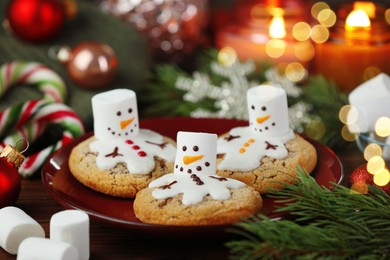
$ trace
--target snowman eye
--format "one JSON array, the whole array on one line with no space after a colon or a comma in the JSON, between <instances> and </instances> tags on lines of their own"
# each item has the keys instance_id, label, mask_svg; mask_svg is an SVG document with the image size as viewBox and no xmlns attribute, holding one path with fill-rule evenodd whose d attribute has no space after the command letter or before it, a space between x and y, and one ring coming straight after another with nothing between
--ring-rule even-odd
<instances>
[{"instance_id":1,"label":"snowman eye","mask_svg":"<svg viewBox=\"0 0 390 260\"><path fill-rule=\"evenodd\" d=\"M117 116L121 116L121 112L119 110L116 114Z\"/></svg>"},{"instance_id":2,"label":"snowman eye","mask_svg":"<svg viewBox=\"0 0 390 260\"><path fill-rule=\"evenodd\" d=\"M186 151L187 149L186 145L185 147L184 145L182 148L183 151Z\"/></svg>"},{"instance_id":3,"label":"snowman eye","mask_svg":"<svg viewBox=\"0 0 390 260\"><path fill-rule=\"evenodd\" d=\"M193 151L197 152L199 149L199 147L198 146L194 146L193 149Z\"/></svg>"},{"instance_id":4,"label":"snowman eye","mask_svg":"<svg viewBox=\"0 0 390 260\"><path fill-rule=\"evenodd\" d=\"M253 104L251 107L252 110L255 110L255 106Z\"/></svg>"},{"instance_id":5,"label":"snowman eye","mask_svg":"<svg viewBox=\"0 0 390 260\"><path fill-rule=\"evenodd\" d=\"M129 112L131 114L133 110L131 109L133 108L129 108L128 110L128 114Z\"/></svg>"},{"instance_id":6,"label":"snowman eye","mask_svg":"<svg viewBox=\"0 0 390 260\"><path fill-rule=\"evenodd\" d=\"M267 110L265 106L264 105L261 109L262 111L266 111Z\"/></svg>"}]
</instances>

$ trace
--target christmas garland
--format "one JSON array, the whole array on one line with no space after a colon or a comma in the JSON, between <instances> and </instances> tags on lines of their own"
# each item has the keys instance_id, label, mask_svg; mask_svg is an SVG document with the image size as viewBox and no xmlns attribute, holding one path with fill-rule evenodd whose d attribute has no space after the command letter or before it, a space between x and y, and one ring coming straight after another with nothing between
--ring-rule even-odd
<instances>
[{"instance_id":1,"label":"christmas garland","mask_svg":"<svg viewBox=\"0 0 390 260\"><path fill-rule=\"evenodd\" d=\"M358 194L341 185L335 185L333 190L319 186L313 178L300 169L299 174L300 181L295 185L287 184L284 190L274 192L270 195L280 202L287 203L278 209L279 212L288 212L295 220L287 220L273 221L262 215L257 216L245 222L237 224L240 228L232 231L242 238L226 243L234 257L242 259L390 259L390 245L388 241L388 235L390 231L390 197L387 193L375 186L371 186L369 195Z\"/></svg>"},{"instance_id":2,"label":"christmas garland","mask_svg":"<svg viewBox=\"0 0 390 260\"><path fill-rule=\"evenodd\" d=\"M347 104L347 98L345 94L338 90L336 85L321 76L311 76L298 86L279 74L277 69L265 64L260 64L250 60L243 62L236 62L230 66L223 66L217 62L218 50L210 49L200 55L195 69L192 75L175 65L171 64L161 64L156 67L148 84L142 93L145 110L143 112L145 116L181 116L247 119L246 92L248 88L266 82L285 88L288 98L290 122L293 129L310 137L330 147L343 146L347 145L340 135L343 124L339 121L338 114L341 107Z\"/></svg>"}]
</instances>

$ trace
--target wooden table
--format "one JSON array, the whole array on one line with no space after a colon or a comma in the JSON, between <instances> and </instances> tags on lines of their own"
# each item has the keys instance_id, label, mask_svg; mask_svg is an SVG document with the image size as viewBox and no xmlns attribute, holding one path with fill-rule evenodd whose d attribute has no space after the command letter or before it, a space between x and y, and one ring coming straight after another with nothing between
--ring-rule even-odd
<instances>
[{"instance_id":1,"label":"wooden table","mask_svg":"<svg viewBox=\"0 0 390 260\"><path fill-rule=\"evenodd\" d=\"M133 232L130 230L124 230L92 219L90 225L90 251L92 260L99 259L157 259L165 258L170 259L185 258L189 257L203 259L226 259L229 254L229 250L223 244L231 238L228 233L226 238L210 239L207 235L202 239L195 239L191 238L191 234L184 238L173 238L169 235L163 236L152 236ZM46 237L49 237L49 222L52 215L64 209L48 195L43 186L40 176L36 175L33 179L22 180L22 189L18 200L16 206L22 209L42 225L46 233ZM344 167L344 178L343 185L348 185L349 175L355 168L364 163L364 160L360 152L354 147L350 148L352 149L336 151ZM4 250L0 249L0 259L4 260L13 259L17 257L8 254Z\"/></svg>"}]
</instances>

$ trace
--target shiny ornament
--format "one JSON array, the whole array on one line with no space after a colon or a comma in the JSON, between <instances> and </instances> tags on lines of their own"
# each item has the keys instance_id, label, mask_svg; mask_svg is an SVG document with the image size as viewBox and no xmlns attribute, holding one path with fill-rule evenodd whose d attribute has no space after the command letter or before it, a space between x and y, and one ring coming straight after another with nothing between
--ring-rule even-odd
<instances>
[{"instance_id":1,"label":"shiny ornament","mask_svg":"<svg viewBox=\"0 0 390 260\"><path fill-rule=\"evenodd\" d=\"M19 166L20 166L24 159L24 156L17 150L11 146L6 146L3 150L0 155L0 208L7 206L13 205L17 200L19 196L21 185L20 177L18 171Z\"/></svg>"},{"instance_id":2,"label":"shiny ornament","mask_svg":"<svg viewBox=\"0 0 390 260\"><path fill-rule=\"evenodd\" d=\"M208 0L137 0L98 0L101 10L129 23L132 25L147 38L152 54L156 60L168 60L176 62L181 62L190 54L194 53L195 50L206 42L205 31L209 21Z\"/></svg>"},{"instance_id":3,"label":"shiny ornament","mask_svg":"<svg viewBox=\"0 0 390 260\"><path fill-rule=\"evenodd\" d=\"M89 42L84 42L71 49L67 47L63 47L58 50L56 54L58 60L66 64L70 78L79 86L90 89L99 89L107 86L112 82L116 75L118 64L118 59L113 49L105 43L91 41Z\"/></svg>"},{"instance_id":4,"label":"shiny ornament","mask_svg":"<svg viewBox=\"0 0 390 260\"><path fill-rule=\"evenodd\" d=\"M363 164L354 170L351 175L350 178L351 189L363 193L362 190L368 191L367 187L364 186L370 185L379 187L381 189L390 195L390 184L388 184L384 186L376 186L373 180L375 175L369 173L367 170L367 164Z\"/></svg>"},{"instance_id":5,"label":"shiny ornament","mask_svg":"<svg viewBox=\"0 0 390 260\"><path fill-rule=\"evenodd\" d=\"M18 38L31 42L43 42L51 39L56 36L62 27L65 17L63 2L59 0L11 0L8 6L7 13L7 19L11 30Z\"/></svg>"}]
</instances>

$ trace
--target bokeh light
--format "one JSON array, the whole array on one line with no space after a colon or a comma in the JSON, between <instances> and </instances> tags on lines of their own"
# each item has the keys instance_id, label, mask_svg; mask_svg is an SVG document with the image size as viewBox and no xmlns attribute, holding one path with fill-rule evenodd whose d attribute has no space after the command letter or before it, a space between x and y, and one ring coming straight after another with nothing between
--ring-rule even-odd
<instances>
[{"instance_id":1,"label":"bokeh light","mask_svg":"<svg viewBox=\"0 0 390 260\"><path fill-rule=\"evenodd\" d=\"M361 10L365 12L370 18L375 18L376 14L376 7L374 3L373 2L361 1L356 1L355 3L354 1L353 8L356 10Z\"/></svg>"},{"instance_id":2,"label":"bokeh light","mask_svg":"<svg viewBox=\"0 0 390 260\"><path fill-rule=\"evenodd\" d=\"M357 135L351 133L346 125L345 124L342 128L341 133L343 139L349 142L351 142L356 141L357 137Z\"/></svg>"},{"instance_id":3,"label":"bokeh light","mask_svg":"<svg viewBox=\"0 0 390 260\"><path fill-rule=\"evenodd\" d=\"M381 117L376 121L375 126L375 131L378 136L382 137L386 137L390 135L390 118L386 117Z\"/></svg>"},{"instance_id":4,"label":"bokeh light","mask_svg":"<svg viewBox=\"0 0 390 260\"><path fill-rule=\"evenodd\" d=\"M324 26L319 24L314 26L313 27L311 31L311 39L315 42L319 44L323 43L327 41L329 37L329 30Z\"/></svg>"},{"instance_id":5,"label":"bokeh light","mask_svg":"<svg viewBox=\"0 0 390 260\"><path fill-rule=\"evenodd\" d=\"M383 186L387 185L390 181L390 174L388 170L389 169L382 169L374 175L373 180L375 184L379 186Z\"/></svg>"},{"instance_id":6,"label":"bokeh light","mask_svg":"<svg viewBox=\"0 0 390 260\"><path fill-rule=\"evenodd\" d=\"M315 55L315 49L313 45L310 41L304 41L302 42L298 42L294 44L294 53L295 55L300 61L305 62L309 61L313 59Z\"/></svg>"},{"instance_id":7,"label":"bokeh light","mask_svg":"<svg viewBox=\"0 0 390 260\"><path fill-rule=\"evenodd\" d=\"M357 121L357 119L358 113L356 108L350 105L345 105L340 109L339 114L339 120L344 124L351 124Z\"/></svg>"},{"instance_id":8,"label":"bokeh light","mask_svg":"<svg viewBox=\"0 0 390 260\"><path fill-rule=\"evenodd\" d=\"M287 47L287 43L283 40L277 39L271 39L266 43L265 50L267 54L268 55L273 58L278 58L282 56L284 54Z\"/></svg>"},{"instance_id":9,"label":"bokeh light","mask_svg":"<svg viewBox=\"0 0 390 260\"><path fill-rule=\"evenodd\" d=\"M318 16L321 11L326 9L330 9L329 5L327 3L323 2L318 2L314 4L313 5L311 9L311 13L313 17L313 18L318 19Z\"/></svg>"},{"instance_id":10,"label":"bokeh light","mask_svg":"<svg viewBox=\"0 0 390 260\"><path fill-rule=\"evenodd\" d=\"M301 63L297 62L293 62L293 63L288 64L286 68L285 74L288 79L293 82L298 82L302 80L306 77L307 73L306 69L304 67Z\"/></svg>"},{"instance_id":11,"label":"bokeh light","mask_svg":"<svg viewBox=\"0 0 390 260\"><path fill-rule=\"evenodd\" d=\"M311 34L311 28L309 24L305 22L299 22L294 25L292 30L292 34L295 39L299 41L305 41L309 39Z\"/></svg>"},{"instance_id":12,"label":"bokeh light","mask_svg":"<svg viewBox=\"0 0 390 260\"><path fill-rule=\"evenodd\" d=\"M381 156L373 156L368 160L367 167L367 171L371 174L375 174L379 172L380 171L385 168L385 162Z\"/></svg>"},{"instance_id":13,"label":"bokeh light","mask_svg":"<svg viewBox=\"0 0 390 260\"><path fill-rule=\"evenodd\" d=\"M368 81L369 79L373 78L381 73L381 70L380 69L376 67L371 66L366 68L363 75L364 81Z\"/></svg>"},{"instance_id":14,"label":"bokeh light","mask_svg":"<svg viewBox=\"0 0 390 260\"><path fill-rule=\"evenodd\" d=\"M366 146L366 147L363 154L366 161L368 161L372 158L376 156L379 157L381 157L382 153L382 149L381 146L375 143L371 143Z\"/></svg>"},{"instance_id":15,"label":"bokeh light","mask_svg":"<svg viewBox=\"0 0 390 260\"><path fill-rule=\"evenodd\" d=\"M324 26L330 28L328 27L332 27L335 24L337 19L336 18L336 14L330 9L324 9L320 11L317 18L319 23Z\"/></svg>"},{"instance_id":16,"label":"bokeh light","mask_svg":"<svg viewBox=\"0 0 390 260\"><path fill-rule=\"evenodd\" d=\"M305 130L305 134L309 137L315 140L319 140L324 136L326 132L326 128L322 121L319 119L313 119L306 125Z\"/></svg>"},{"instance_id":17,"label":"bokeh light","mask_svg":"<svg viewBox=\"0 0 390 260\"><path fill-rule=\"evenodd\" d=\"M385 19L390 26L390 8L388 8L387 10L386 8L385 15Z\"/></svg>"},{"instance_id":18,"label":"bokeh light","mask_svg":"<svg viewBox=\"0 0 390 260\"><path fill-rule=\"evenodd\" d=\"M348 16L346 20L346 27L345 25L346 30L355 30L357 26L358 27L363 28L367 28L371 26L371 23L369 18L367 14L362 10L353 10Z\"/></svg>"},{"instance_id":19,"label":"bokeh light","mask_svg":"<svg viewBox=\"0 0 390 260\"><path fill-rule=\"evenodd\" d=\"M269 36L274 39L282 39L286 37L286 31L285 22L282 16L274 16L271 21L269 28Z\"/></svg>"},{"instance_id":20,"label":"bokeh light","mask_svg":"<svg viewBox=\"0 0 390 260\"><path fill-rule=\"evenodd\" d=\"M237 54L235 50L233 48L229 47L225 47L221 48L218 54L218 56L217 58L219 63L224 66L228 67L235 63L237 59Z\"/></svg>"}]
</instances>

